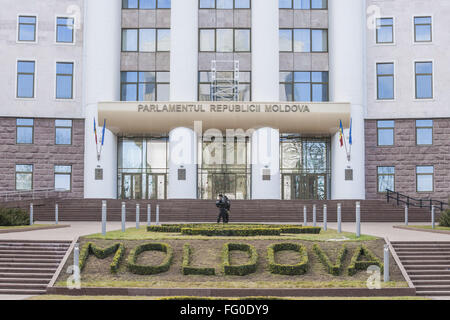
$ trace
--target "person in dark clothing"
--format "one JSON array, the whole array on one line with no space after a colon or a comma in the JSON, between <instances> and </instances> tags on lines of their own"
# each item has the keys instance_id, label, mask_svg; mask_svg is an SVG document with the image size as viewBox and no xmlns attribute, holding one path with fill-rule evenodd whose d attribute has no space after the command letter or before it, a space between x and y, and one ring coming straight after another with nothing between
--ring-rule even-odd
<instances>
[{"instance_id":1,"label":"person in dark clothing","mask_svg":"<svg viewBox=\"0 0 450 320\"><path fill-rule=\"evenodd\" d=\"M228 214L229 200L221 194L219 194L219 198L216 202L216 207L219 208L219 213L217 221L217 223L220 223L220 219L221 221L222 219L223 223L228 223Z\"/></svg>"}]
</instances>

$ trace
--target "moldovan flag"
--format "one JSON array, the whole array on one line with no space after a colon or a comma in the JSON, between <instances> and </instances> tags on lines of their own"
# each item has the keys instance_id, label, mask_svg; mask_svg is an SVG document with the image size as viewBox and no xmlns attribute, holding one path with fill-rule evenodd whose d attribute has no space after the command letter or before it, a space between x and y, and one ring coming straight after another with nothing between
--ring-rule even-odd
<instances>
[{"instance_id":1,"label":"moldovan flag","mask_svg":"<svg viewBox=\"0 0 450 320\"><path fill-rule=\"evenodd\" d=\"M340 140L340 146L342 147L344 144L344 138L343 134L344 134L342 122L340 119L340 126L339 131L340 137L339 142Z\"/></svg>"},{"instance_id":2,"label":"moldovan flag","mask_svg":"<svg viewBox=\"0 0 450 320\"><path fill-rule=\"evenodd\" d=\"M349 140L349 144L352 145L353 140L352 137L352 118L350 124Z\"/></svg>"}]
</instances>

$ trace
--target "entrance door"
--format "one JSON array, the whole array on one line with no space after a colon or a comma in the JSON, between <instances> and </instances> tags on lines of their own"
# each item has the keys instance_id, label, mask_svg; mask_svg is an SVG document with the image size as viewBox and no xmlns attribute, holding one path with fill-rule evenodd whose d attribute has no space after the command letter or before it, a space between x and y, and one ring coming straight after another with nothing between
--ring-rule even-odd
<instances>
[{"instance_id":1,"label":"entrance door","mask_svg":"<svg viewBox=\"0 0 450 320\"><path fill-rule=\"evenodd\" d=\"M213 174L212 177L212 186L213 198L217 197L218 194L222 194L227 196L228 198L232 199L236 199L236 175L234 174Z\"/></svg>"},{"instance_id":2,"label":"entrance door","mask_svg":"<svg viewBox=\"0 0 450 320\"><path fill-rule=\"evenodd\" d=\"M319 200L326 199L327 195L326 184L326 175L308 174L283 174L283 199L286 200Z\"/></svg>"},{"instance_id":3,"label":"entrance door","mask_svg":"<svg viewBox=\"0 0 450 320\"><path fill-rule=\"evenodd\" d=\"M137 174L123 174L122 177L122 191L123 199L142 199L142 179L141 175Z\"/></svg>"},{"instance_id":4,"label":"entrance door","mask_svg":"<svg viewBox=\"0 0 450 320\"><path fill-rule=\"evenodd\" d=\"M149 174L147 177L147 190L148 194L147 195L147 199L151 200L158 199L166 199L166 175L164 174Z\"/></svg>"}]
</instances>

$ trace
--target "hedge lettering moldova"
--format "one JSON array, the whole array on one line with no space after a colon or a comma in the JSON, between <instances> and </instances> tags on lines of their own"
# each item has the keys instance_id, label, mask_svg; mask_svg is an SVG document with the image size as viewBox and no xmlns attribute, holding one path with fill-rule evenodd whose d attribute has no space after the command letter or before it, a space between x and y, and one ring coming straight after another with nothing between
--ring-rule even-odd
<instances>
[{"instance_id":1,"label":"hedge lettering moldova","mask_svg":"<svg viewBox=\"0 0 450 320\"><path fill-rule=\"evenodd\" d=\"M168 271L172 263L173 257L173 251L172 247L168 244L164 243L147 243L138 246L131 251L127 259L127 267L130 272L135 274L144 275L149 275L161 273ZM166 256L164 260L161 264L156 266L150 265L143 265L137 264L137 259L140 254L146 251L161 251L166 253Z\"/></svg>"},{"instance_id":2,"label":"hedge lettering moldova","mask_svg":"<svg viewBox=\"0 0 450 320\"><path fill-rule=\"evenodd\" d=\"M272 228L222 228L224 229L216 228L182 228L180 232L184 235L192 235L215 236L241 236L245 237L250 236L276 236L280 235L281 231L280 229Z\"/></svg>"},{"instance_id":3,"label":"hedge lettering moldova","mask_svg":"<svg viewBox=\"0 0 450 320\"><path fill-rule=\"evenodd\" d=\"M81 272L84 268L88 258L90 254L93 254L96 258L100 259L104 259L108 257L113 254L114 254L113 260L110 266L111 273L116 273L119 267L119 265L123 257L125 252L125 246L121 243L116 243L113 245L104 249L97 247L93 242L88 242L82 247L79 258L79 267Z\"/></svg>"},{"instance_id":4,"label":"hedge lettering moldova","mask_svg":"<svg viewBox=\"0 0 450 320\"><path fill-rule=\"evenodd\" d=\"M344 245L343 244L337 256L335 264L332 263L328 256L322 249L318 244L314 244L313 247L314 252L315 252L319 259L327 270L328 273L335 276L339 276L342 271L343 265L343 263L348 251L346 246Z\"/></svg>"},{"instance_id":5,"label":"hedge lettering moldova","mask_svg":"<svg viewBox=\"0 0 450 320\"><path fill-rule=\"evenodd\" d=\"M0 208L0 226L21 226L30 225L30 219L29 215L25 210L17 208Z\"/></svg>"},{"instance_id":6,"label":"hedge lettering moldova","mask_svg":"<svg viewBox=\"0 0 450 320\"><path fill-rule=\"evenodd\" d=\"M367 270L368 266L375 265L380 267L382 273L384 268L383 264L378 257L377 257L364 245L358 246L353 255L347 270L348 271L348 275L352 276L360 270ZM363 256L367 260L360 260Z\"/></svg>"},{"instance_id":7,"label":"hedge lettering moldova","mask_svg":"<svg viewBox=\"0 0 450 320\"><path fill-rule=\"evenodd\" d=\"M182 274L185 275L215 275L215 268L205 268L193 267L189 264L191 264L192 250L191 246L189 244L185 244L183 247Z\"/></svg>"},{"instance_id":8,"label":"hedge lettering moldova","mask_svg":"<svg viewBox=\"0 0 450 320\"><path fill-rule=\"evenodd\" d=\"M302 245L294 243L279 243L268 246L268 255L269 271L274 274L289 275L300 275L305 274L308 270L308 255L306 247ZM299 252L300 256L300 260L297 264L293 265L283 265L276 263L275 258L275 253L283 250L291 250Z\"/></svg>"},{"instance_id":9,"label":"hedge lettering moldova","mask_svg":"<svg viewBox=\"0 0 450 320\"><path fill-rule=\"evenodd\" d=\"M240 243L227 243L223 245L222 258L222 268L225 275L231 275L244 276L256 272L258 256L256 248L252 245ZM234 250L244 251L248 253L249 259L248 264L238 265L231 265L230 258L230 251Z\"/></svg>"}]
</instances>

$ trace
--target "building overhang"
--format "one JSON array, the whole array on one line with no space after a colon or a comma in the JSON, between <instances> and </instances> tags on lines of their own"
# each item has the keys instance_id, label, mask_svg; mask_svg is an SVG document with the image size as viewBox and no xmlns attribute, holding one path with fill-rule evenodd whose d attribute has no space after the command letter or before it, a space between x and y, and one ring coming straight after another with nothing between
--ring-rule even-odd
<instances>
[{"instance_id":1,"label":"building overhang","mask_svg":"<svg viewBox=\"0 0 450 320\"><path fill-rule=\"evenodd\" d=\"M285 133L299 133L307 135L333 134L338 131L340 119L346 129L350 126L351 110L351 103L338 103L334 102L314 103L286 102L99 102L98 107L98 119L101 124L105 118L109 130L118 135L138 135L167 133L178 127L194 128L194 122L200 121L203 130L214 129L224 130L229 129L241 129L245 130L266 127L271 127Z\"/></svg>"}]
</instances>

